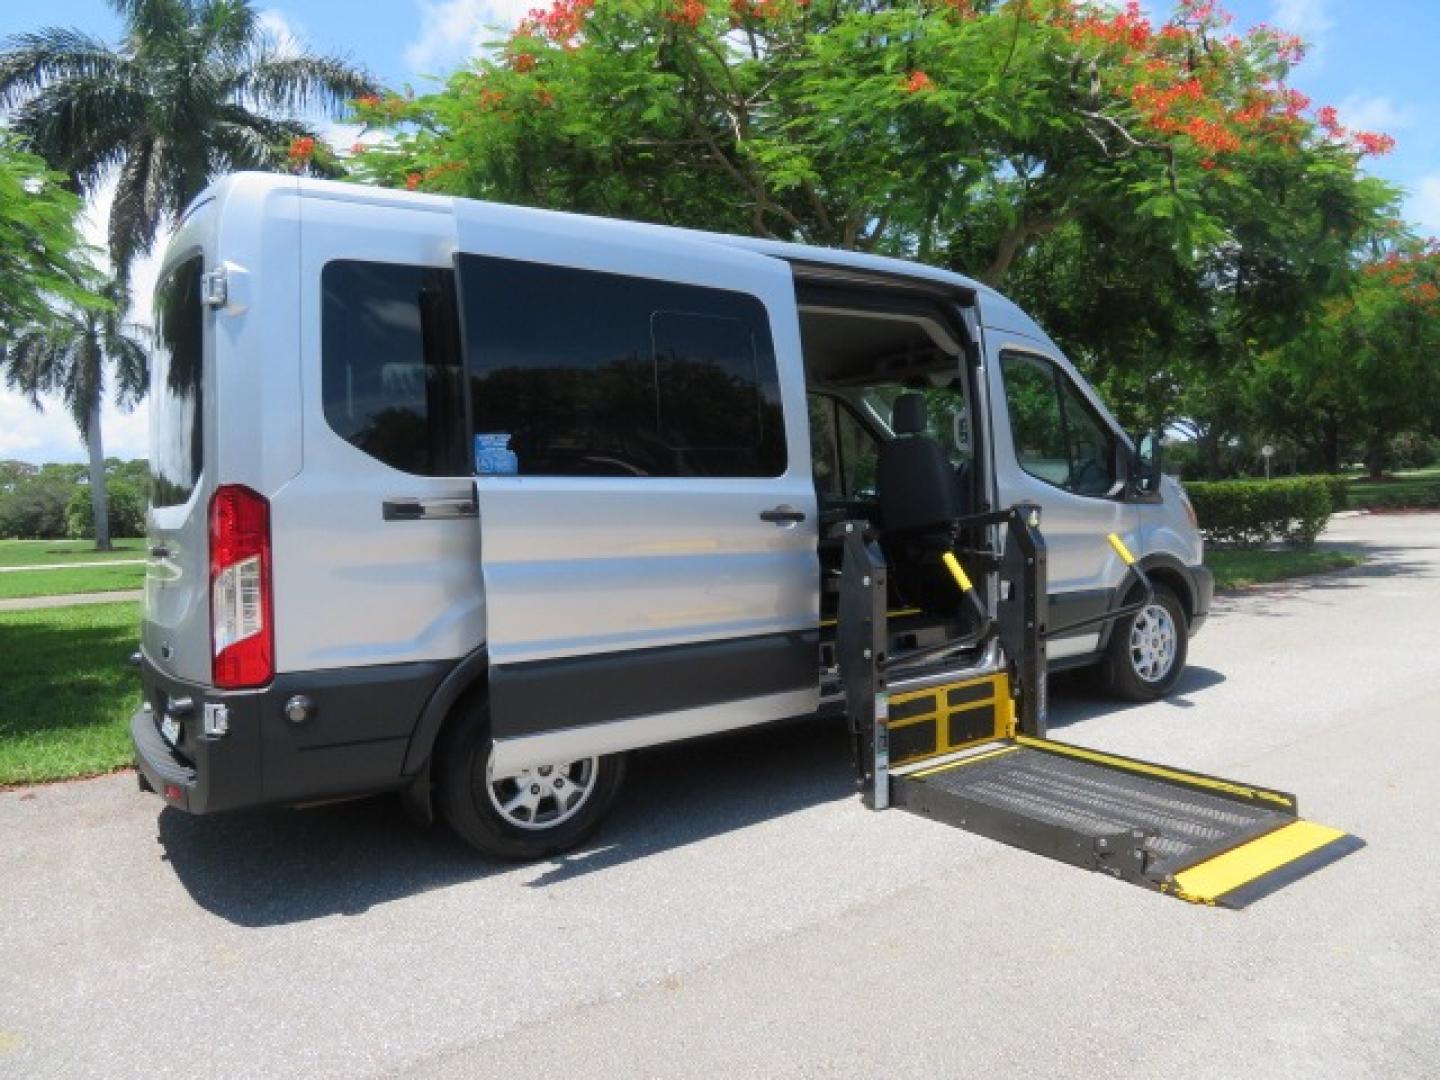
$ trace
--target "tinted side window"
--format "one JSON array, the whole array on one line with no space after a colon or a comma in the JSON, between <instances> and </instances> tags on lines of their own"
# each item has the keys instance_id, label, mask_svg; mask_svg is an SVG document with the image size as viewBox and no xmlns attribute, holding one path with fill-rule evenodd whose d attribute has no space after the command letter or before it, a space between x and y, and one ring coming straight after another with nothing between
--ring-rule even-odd
<instances>
[{"instance_id":1,"label":"tinted side window","mask_svg":"<svg viewBox=\"0 0 1440 1080\"><path fill-rule=\"evenodd\" d=\"M1115 438L1062 371L1050 362L1034 356L1009 353L1003 356L1002 365L1013 443L1018 463L1025 471L1053 485L1081 494L1104 495L1114 483Z\"/></svg>"},{"instance_id":2,"label":"tinted side window","mask_svg":"<svg viewBox=\"0 0 1440 1080\"><path fill-rule=\"evenodd\" d=\"M325 418L336 433L369 455L397 469L418 475L460 475L467 474L464 433L464 412L453 270L355 261L335 261L322 270L322 393Z\"/></svg>"},{"instance_id":3,"label":"tinted side window","mask_svg":"<svg viewBox=\"0 0 1440 1080\"><path fill-rule=\"evenodd\" d=\"M460 258L465 333L475 437L510 451L488 456L485 468L528 475L697 476L759 477L781 475L787 464L776 362L766 313L759 299L743 294L632 277L477 256Z\"/></svg>"},{"instance_id":4,"label":"tinted side window","mask_svg":"<svg viewBox=\"0 0 1440 1080\"><path fill-rule=\"evenodd\" d=\"M155 301L155 340L151 365L150 436L151 504L158 507L181 505L189 499L203 468L203 309L199 290L203 267L201 256L197 255L175 267L157 287Z\"/></svg>"}]
</instances>

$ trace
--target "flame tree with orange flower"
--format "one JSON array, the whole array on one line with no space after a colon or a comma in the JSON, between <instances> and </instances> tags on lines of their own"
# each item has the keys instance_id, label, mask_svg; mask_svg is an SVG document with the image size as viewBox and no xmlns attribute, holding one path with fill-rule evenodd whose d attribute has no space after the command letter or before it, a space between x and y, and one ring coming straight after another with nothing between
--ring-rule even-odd
<instances>
[{"instance_id":1,"label":"flame tree with orange flower","mask_svg":"<svg viewBox=\"0 0 1440 1080\"><path fill-rule=\"evenodd\" d=\"M364 120L399 125L396 141L359 157L354 175L370 182L906 256L960 270L1008 290L1029 307L1121 402L1124 419L1153 424L1189 420L1218 446L1245 415L1229 398L1261 351L1296 335L1353 273L1352 252L1384 235L1396 193L1363 172L1364 158L1389 151L1387 135L1349 130L1338 112L1310 102L1288 82L1304 45L1269 27L1238 31L1215 2L1184 0L1160 23L1138 5L1052 0L558 0L534 12L437 93L408 102L394 96L359 109Z\"/></svg>"}]
</instances>

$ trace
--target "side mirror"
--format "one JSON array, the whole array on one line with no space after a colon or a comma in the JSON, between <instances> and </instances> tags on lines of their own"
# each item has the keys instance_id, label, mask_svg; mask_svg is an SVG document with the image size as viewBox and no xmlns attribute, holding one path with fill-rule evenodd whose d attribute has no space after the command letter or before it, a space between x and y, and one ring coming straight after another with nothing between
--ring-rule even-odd
<instances>
[{"instance_id":1,"label":"side mirror","mask_svg":"<svg viewBox=\"0 0 1440 1080\"><path fill-rule=\"evenodd\" d=\"M1135 490L1142 494L1153 494L1159 490L1162 472L1162 449L1159 434L1150 430L1141 435L1136 441L1136 448L1132 478Z\"/></svg>"}]
</instances>

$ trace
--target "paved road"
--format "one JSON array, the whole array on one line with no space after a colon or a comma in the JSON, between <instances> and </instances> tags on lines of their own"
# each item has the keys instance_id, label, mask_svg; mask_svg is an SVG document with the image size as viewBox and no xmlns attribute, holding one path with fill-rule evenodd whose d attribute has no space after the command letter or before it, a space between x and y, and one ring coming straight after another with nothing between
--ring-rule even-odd
<instances>
[{"instance_id":1,"label":"paved road","mask_svg":"<svg viewBox=\"0 0 1440 1080\"><path fill-rule=\"evenodd\" d=\"M137 601L143 598L143 590L112 591L32 597L0 599L0 612L106 603L122 601Z\"/></svg>"},{"instance_id":2,"label":"paved road","mask_svg":"<svg viewBox=\"0 0 1440 1080\"><path fill-rule=\"evenodd\" d=\"M611 1076L903 1076L982 1075L1415 1077L1440 1075L1440 849L1433 832L1440 772L1440 516L1346 519L1334 537L1368 547L1375 560L1360 571L1225 599L1195 647L1184 691L1169 703L1119 710L1073 686L1057 691L1058 737L1296 790L1309 816L1362 834L1368 848L1240 913L1198 908L991 844L897 811L871 815L850 796L843 738L827 726L761 732L641 755L621 812L590 851L548 864L518 869L474 860L442 836L416 833L388 801L197 820L159 809L124 776L0 795L0 1075Z\"/></svg>"}]
</instances>

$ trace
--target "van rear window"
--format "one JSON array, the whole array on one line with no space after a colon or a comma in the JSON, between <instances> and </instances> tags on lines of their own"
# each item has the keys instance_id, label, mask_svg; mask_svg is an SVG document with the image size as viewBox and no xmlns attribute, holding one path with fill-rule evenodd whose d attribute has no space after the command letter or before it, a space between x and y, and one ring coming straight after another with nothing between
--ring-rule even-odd
<instances>
[{"instance_id":1,"label":"van rear window","mask_svg":"<svg viewBox=\"0 0 1440 1080\"><path fill-rule=\"evenodd\" d=\"M151 505L158 507L181 505L190 499L203 468L203 309L200 295L203 260L198 254L175 267L157 287L155 303L155 337L152 360L150 406L150 435Z\"/></svg>"},{"instance_id":2,"label":"van rear window","mask_svg":"<svg viewBox=\"0 0 1440 1080\"><path fill-rule=\"evenodd\" d=\"M358 449L396 469L421 476L465 475L464 414L453 269L338 259L322 270L322 389L324 412L331 429Z\"/></svg>"}]
</instances>

